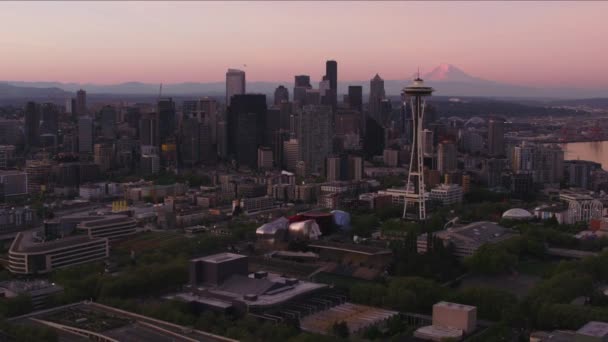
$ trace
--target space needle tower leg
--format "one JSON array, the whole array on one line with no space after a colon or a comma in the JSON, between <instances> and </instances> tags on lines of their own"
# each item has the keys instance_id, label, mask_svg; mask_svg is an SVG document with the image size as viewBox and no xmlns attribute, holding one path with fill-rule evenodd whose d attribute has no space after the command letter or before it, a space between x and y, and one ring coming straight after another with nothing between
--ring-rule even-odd
<instances>
[{"instance_id":1,"label":"space needle tower leg","mask_svg":"<svg viewBox=\"0 0 608 342\"><path fill-rule=\"evenodd\" d=\"M411 107L413 131L412 147L411 152L409 170L406 186L404 202L403 219L407 219L407 213L408 197L412 197L418 208L418 220L422 221L426 219L425 187L424 183L423 142L422 132L423 130L423 120L426 102L423 98L432 94L433 89L424 85L423 80L418 77L411 86L404 88L403 93L404 99L409 98ZM407 104L406 99L403 104Z\"/></svg>"}]
</instances>

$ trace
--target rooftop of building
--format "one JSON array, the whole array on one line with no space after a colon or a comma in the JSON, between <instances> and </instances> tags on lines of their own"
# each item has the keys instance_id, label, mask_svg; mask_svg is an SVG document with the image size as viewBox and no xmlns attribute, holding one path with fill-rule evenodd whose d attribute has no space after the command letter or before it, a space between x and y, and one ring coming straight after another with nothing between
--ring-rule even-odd
<instances>
[{"instance_id":1,"label":"rooftop of building","mask_svg":"<svg viewBox=\"0 0 608 342\"><path fill-rule=\"evenodd\" d=\"M80 227L85 228L92 228L104 225L125 222L134 222L133 219L126 215L105 215L103 216L94 216L98 219L93 219L81 222Z\"/></svg>"},{"instance_id":2,"label":"rooftop of building","mask_svg":"<svg viewBox=\"0 0 608 342\"><path fill-rule=\"evenodd\" d=\"M338 322L342 321L346 323L352 335L368 327L372 326L388 319L398 314L397 312L374 307L366 306L347 302L340 305L306 316L301 320L300 325L302 330L314 333L323 334L327 334L334 322Z\"/></svg>"},{"instance_id":3,"label":"rooftop of building","mask_svg":"<svg viewBox=\"0 0 608 342\"><path fill-rule=\"evenodd\" d=\"M592 321L586 324L577 331L577 334L587 336L604 338L608 337L608 323L604 322Z\"/></svg>"},{"instance_id":4,"label":"rooftop of building","mask_svg":"<svg viewBox=\"0 0 608 342\"><path fill-rule=\"evenodd\" d=\"M502 214L502 218L509 219L529 219L533 218L533 215L528 211L524 209L518 208L513 208L506 211Z\"/></svg>"},{"instance_id":5,"label":"rooftop of building","mask_svg":"<svg viewBox=\"0 0 608 342\"><path fill-rule=\"evenodd\" d=\"M415 331L414 336L423 339L429 339L434 341L438 341L446 339L454 339L456 340L462 337L463 333L463 330L448 327L433 325L428 326L424 326L419 328Z\"/></svg>"},{"instance_id":6,"label":"rooftop of building","mask_svg":"<svg viewBox=\"0 0 608 342\"><path fill-rule=\"evenodd\" d=\"M16 295L23 294L27 294L33 297L34 296L47 293L53 293L62 291L64 289L60 286L43 279L26 281L22 280L15 280L0 282L0 291L4 292L8 291Z\"/></svg>"},{"instance_id":7,"label":"rooftop of building","mask_svg":"<svg viewBox=\"0 0 608 342\"><path fill-rule=\"evenodd\" d=\"M193 261L201 261L211 263L220 263L228 261L238 260L239 259L246 258L246 256L238 254L227 252L223 252L225 253L220 253L203 257L202 257L190 260Z\"/></svg>"},{"instance_id":8,"label":"rooftop of building","mask_svg":"<svg viewBox=\"0 0 608 342\"><path fill-rule=\"evenodd\" d=\"M84 341L92 339L119 341L147 341L151 342L180 341L229 342L237 342L235 340L179 325L92 302L82 302L39 311L10 319L11 323L26 326L43 326L55 329L59 336L59 341ZM83 334L88 337L83 338Z\"/></svg>"},{"instance_id":9,"label":"rooftop of building","mask_svg":"<svg viewBox=\"0 0 608 342\"><path fill-rule=\"evenodd\" d=\"M505 240L515 235L515 232L501 226L496 223L485 221L481 221L459 227L451 228L434 233L440 238L450 240L454 240L473 245L480 246L486 243L494 243ZM426 239L426 234L422 234L418 239Z\"/></svg>"},{"instance_id":10,"label":"rooftop of building","mask_svg":"<svg viewBox=\"0 0 608 342\"><path fill-rule=\"evenodd\" d=\"M74 235L50 241L42 241L34 231L24 231L19 233L18 233L10 248L10 252L27 253L46 252L68 247L79 244L101 240L105 240L105 238L91 238L87 235Z\"/></svg>"},{"instance_id":11,"label":"rooftop of building","mask_svg":"<svg viewBox=\"0 0 608 342\"><path fill-rule=\"evenodd\" d=\"M477 309L475 308L477 307L468 305L462 304L443 301L437 303L433 306L436 307L447 308L462 311L473 311Z\"/></svg>"},{"instance_id":12,"label":"rooftop of building","mask_svg":"<svg viewBox=\"0 0 608 342\"><path fill-rule=\"evenodd\" d=\"M335 250L344 252L360 254L369 255L387 255L392 253L391 250L372 246L356 244L348 243L344 243L325 241L314 241L309 244L309 247L330 250Z\"/></svg>"}]
</instances>

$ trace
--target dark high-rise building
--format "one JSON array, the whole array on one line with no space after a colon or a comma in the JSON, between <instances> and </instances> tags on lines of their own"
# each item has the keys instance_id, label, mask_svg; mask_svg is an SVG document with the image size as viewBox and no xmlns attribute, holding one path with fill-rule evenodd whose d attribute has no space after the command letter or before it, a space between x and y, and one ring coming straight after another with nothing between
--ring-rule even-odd
<instances>
[{"instance_id":1,"label":"dark high-rise building","mask_svg":"<svg viewBox=\"0 0 608 342\"><path fill-rule=\"evenodd\" d=\"M93 119L88 116L81 116L78 120L78 137L79 153L84 154L93 154Z\"/></svg>"},{"instance_id":2,"label":"dark high-rise building","mask_svg":"<svg viewBox=\"0 0 608 342\"><path fill-rule=\"evenodd\" d=\"M277 87L274 93L274 104L277 105L281 104L281 102L285 101L289 101L289 92L287 88L282 85L278 86L280 87Z\"/></svg>"},{"instance_id":3,"label":"dark high-rise building","mask_svg":"<svg viewBox=\"0 0 608 342\"><path fill-rule=\"evenodd\" d=\"M158 102L158 109L159 131L160 142L162 143L168 140L169 137L173 136L175 132L176 122L176 111L175 104L171 98L167 98L165 99L160 99Z\"/></svg>"},{"instance_id":4,"label":"dark high-rise building","mask_svg":"<svg viewBox=\"0 0 608 342\"><path fill-rule=\"evenodd\" d=\"M40 133L40 108L38 104L34 102L28 102L26 106L25 112L24 129L26 144L28 147L37 146L39 141Z\"/></svg>"},{"instance_id":5,"label":"dark high-rise building","mask_svg":"<svg viewBox=\"0 0 608 342\"><path fill-rule=\"evenodd\" d=\"M385 135L384 129L377 121L370 117L367 116L365 125L366 129L363 141L363 149L364 153L367 158L372 158L373 156L382 155L384 150L385 142L384 134Z\"/></svg>"},{"instance_id":6,"label":"dark high-rise building","mask_svg":"<svg viewBox=\"0 0 608 342\"><path fill-rule=\"evenodd\" d=\"M233 95L228 111L227 136L227 153L234 158L239 165L243 166L247 166L253 169L257 167L257 150L259 146L266 146L265 138L267 109L266 96L258 94Z\"/></svg>"},{"instance_id":7,"label":"dark high-rise building","mask_svg":"<svg viewBox=\"0 0 608 342\"><path fill-rule=\"evenodd\" d=\"M128 124L128 126L138 131L139 129L139 122L141 118L141 114L139 108L135 107L127 107L126 110L124 117L124 121Z\"/></svg>"},{"instance_id":8,"label":"dark high-rise building","mask_svg":"<svg viewBox=\"0 0 608 342\"><path fill-rule=\"evenodd\" d=\"M488 154L491 156L501 156L505 154L504 137L504 120L497 118L493 118L488 121Z\"/></svg>"},{"instance_id":9,"label":"dark high-rise building","mask_svg":"<svg viewBox=\"0 0 608 342\"><path fill-rule=\"evenodd\" d=\"M44 103L41 107L41 117L42 115L41 132L44 133L57 134L58 129L59 125L59 108L55 104L51 103Z\"/></svg>"},{"instance_id":10,"label":"dark high-rise building","mask_svg":"<svg viewBox=\"0 0 608 342\"><path fill-rule=\"evenodd\" d=\"M293 101L299 104L300 106L304 104L306 96L306 90L312 88L310 81L310 76L306 75L296 75L295 78L293 98Z\"/></svg>"},{"instance_id":11,"label":"dark high-rise building","mask_svg":"<svg viewBox=\"0 0 608 342\"><path fill-rule=\"evenodd\" d=\"M335 111L337 104L337 94L338 88L337 90L338 75L337 77L338 71L337 62L333 60L328 60L326 63L326 78L330 83L330 93L328 94L331 98L332 107Z\"/></svg>"},{"instance_id":12,"label":"dark high-rise building","mask_svg":"<svg viewBox=\"0 0 608 342\"><path fill-rule=\"evenodd\" d=\"M369 107L369 115L376 120L379 120L381 108L381 101L385 98L385 94L384 81L377 73L374 78L370 82Z\"/></svg>"},{"instance_id":13,"label":"dark high-rise building","mask_svg":"<svg viewBox=\"0 0 608 342\"><path fill-rule=\"evenodd\" d=\"M141 115L141 118L139 122L139 134L140 144L143 146L160 146L159 135L159 124L158 115L155 113L146 113Z\"/></svg>"},{"instance_id":14,"label":"dark high-rise building","mask_svg":"<svg viewBox=\"0 0 608 342\"><path fill-rule=\"evenodd\" d=\"M360 112L362 112L362 102L363 104L362 95L362 86L349 86L348 89L348 103L350 108L356 110Z\"/></svg>"},{"instance_id":15,"label":"dark high-rise building","mask_svg":"<svg viewBox=\"0 0 608 342\"><path fill-rule=\"evenodd\" d=\"M100 110L101 132L103 138L108 139L115 139L116 135L117 113L114 107L110 106L105 106Z\"/></svg>"},{"instance_id":16,"label":"dark high-rise building","mask_svg":"<svg viewBox=\"0 0 608 342\"><path fill-rule=\"evenodd\" d=\"M77 91L76 104L76 111L75 111L78 117L79 116L86 115L87 113L86 90L85 92L83 89L81 89Z\"/></svg>"},{"instance_id":17,"label":"dark high-rise building","mask_svg":"<svg viewBox=\"0 0 608 342\"><path fill-rule=\"evenodd\" d=\"M198 120L198 118L192 117L185 117L182 123L180 147L180 156L183 164L190 166L200 163L208 163L214 160L213 156L210 132L209 126Z\"/></svg>"}]
</instances>

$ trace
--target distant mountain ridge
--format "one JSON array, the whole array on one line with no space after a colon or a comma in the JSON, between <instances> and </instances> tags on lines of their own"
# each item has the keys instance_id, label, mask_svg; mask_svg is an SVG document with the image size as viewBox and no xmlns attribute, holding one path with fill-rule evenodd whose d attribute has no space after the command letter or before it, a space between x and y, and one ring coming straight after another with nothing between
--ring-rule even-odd
<instances>
[{"instance_id":1,"label":"distant mountain ridge","mask_svg":"<svg viewBox=\"0 0 608 342\"><path fill-rule=\"evenodd\" d=\"M566 98L608 97L608 89L549 88L541 88L507 84L483 79L472 76L452 64L442 64L421 76L425 82L434 87L436 95L449 96L511 97ZM33 88L44 89L52 96L59 96L61 91L74 93L79 89L84 89L90 94L137 95L153 95L158 94L159 84L136 82L128 82L116 84L104 85L88 83L34 82L3 81L9 85L31 89L23 93L31 93ZM163 84L163 95L221 95L225 93L225 82L183 82L171 84ZM252 93L273 94L275 89L280 84L292 89L292 82L273 82L259 81L257 82L247 82L247 92ZM385 80L385 87L387 95L399 95L401 91L412 80ZM348 85L361 85L365 94L369 93L369 81L343 81L338 84L338 91L341 95L347 93ZM0 88L0 99L4 96L6 90L14 95L19 92ZM417 76L413 74L412 79Z\"/></svg>"}]
</instances>

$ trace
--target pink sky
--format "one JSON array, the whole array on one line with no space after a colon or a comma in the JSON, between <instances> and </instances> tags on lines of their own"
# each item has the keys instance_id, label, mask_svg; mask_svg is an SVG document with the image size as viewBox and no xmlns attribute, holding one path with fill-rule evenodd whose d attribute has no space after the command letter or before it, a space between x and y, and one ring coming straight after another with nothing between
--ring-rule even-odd
<instances>
[{"instance_id":1,"label":"pink sky","mask_svg":"<svg viewBox=\"0 0 608 342\"><path fill-rule=\"evenodd\" d=\"M528 85L593 87L608 86L608 27L606 20L608 2L455 2L451 3L377 2L216 2L4 2L0 3L0 79L8 80L110 83L137 81L158 83L223 81L226 68L246 65L248 81L292 81L295 74L310 74L316 81L324 72L324 60L338 60L340 80L369 80L377 71L386 79L407 79L418 67L424 72L441 63L452 63L474 76L498 81Z\"/></svg>"}]
</instances>

